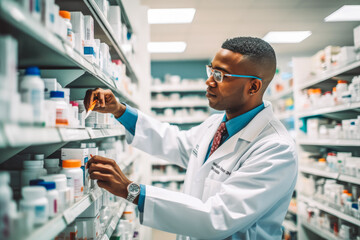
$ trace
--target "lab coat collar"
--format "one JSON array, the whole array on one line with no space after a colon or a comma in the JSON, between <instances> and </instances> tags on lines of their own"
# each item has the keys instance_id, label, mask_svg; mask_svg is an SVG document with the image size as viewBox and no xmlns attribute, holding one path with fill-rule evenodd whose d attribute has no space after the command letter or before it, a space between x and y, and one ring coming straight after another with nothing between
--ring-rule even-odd
<instances>
[{"instance_id":1,"label":"lab coat collar","mask_svg":"<svg viewBox=\"0 0 360 240\"><path fill-rule=\"evenodd\" d=\"M251 143L263 130L269 122L273 117L272 106L270 102L264 101L265 108L256 115L244 128L234 135L219 147L209 158L204 165L209 162L212 162L212 160L224 157L229 154L233 153L237 143L237 139L241 139Z\"/></svg>"}]
</instances>

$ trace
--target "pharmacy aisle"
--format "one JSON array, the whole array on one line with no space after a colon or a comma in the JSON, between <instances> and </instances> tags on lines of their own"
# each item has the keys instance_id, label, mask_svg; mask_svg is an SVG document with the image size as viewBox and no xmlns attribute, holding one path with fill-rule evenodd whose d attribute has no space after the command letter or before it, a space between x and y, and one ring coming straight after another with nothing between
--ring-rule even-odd
<instances>
[{"instance_id":1,"label":"pharmacy aisle","mask_svg":"<svg viewBox=\"0 0 360 240\"><path fill-rule=\"evenodd\" d=\"M87 161L95 155L99 155L114 159L129 179L146 183L146 178L142 179L147 166L141 164L143 157L141 153L127 144L125 140L125 129L112 115L95 112L86 112L83 101L87 89L100 87L111 89L119 100L145 111L149 107L139 101L139 95L150 92L146 80L150 78L150 59L147 51L133 51L145 49L148 41L146 18L127 16L133 10L147 12L137 1L80 0L74 1L20 1L4 0L0 2L0 54L2 61L0 71L0 185L0 239L142 239L137 207L99 187L95 181L90 179L86 166ZM135 32L141 24L144 35L139 31ZM142 71L138 71L140 63Z\"/></svg>"}]
</instances>

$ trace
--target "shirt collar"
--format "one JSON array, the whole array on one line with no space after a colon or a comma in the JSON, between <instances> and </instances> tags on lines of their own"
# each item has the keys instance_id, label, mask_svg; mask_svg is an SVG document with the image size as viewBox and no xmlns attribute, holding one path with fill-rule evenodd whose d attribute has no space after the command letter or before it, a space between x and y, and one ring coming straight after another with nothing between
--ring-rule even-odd
<instances>
[{"instance_id":1,"label":"shirt collar","mask_svg":"<svg viewBox=\"0 0 360 240\"><path fill-rule=\"evenodd\" d=\"M264 103L262 103L262 104L255 108L251 109L251 110L232 119L228 120L227 120L226 115L225 113L222 122L225 122L226 124L227 131L229 135L229 137L231 137L244 128L259 112L265 108Z\"/></svg>"}]
</instances>

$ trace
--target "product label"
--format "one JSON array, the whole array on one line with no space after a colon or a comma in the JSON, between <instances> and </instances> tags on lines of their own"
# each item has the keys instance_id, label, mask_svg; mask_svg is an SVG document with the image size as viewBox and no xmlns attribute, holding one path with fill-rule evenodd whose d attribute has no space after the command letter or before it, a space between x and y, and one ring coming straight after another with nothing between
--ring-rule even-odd
<instances>
[{"instance_id":1,"label":"product label","mask_svg":"<svg viewBox=\"0 0 360 240\"><path fill-rule=\"evenodd\" d=\"M35 206L35 217L38 218L42 219L42 218L46 217L46 206L44 205L37 205L39 206Z\"/></svg>"}]
</instances>

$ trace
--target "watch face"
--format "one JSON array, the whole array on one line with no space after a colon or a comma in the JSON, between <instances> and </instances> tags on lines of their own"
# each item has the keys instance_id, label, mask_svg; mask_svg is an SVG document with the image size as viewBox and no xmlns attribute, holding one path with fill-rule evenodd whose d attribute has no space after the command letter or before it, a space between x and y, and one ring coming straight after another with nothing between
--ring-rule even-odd
<instances>
[{"instance_id":1,"label":"watch face","mask_svg":"<svg viewBox=\"0 0 360 240\"><path fill-rule=\"evenodd\" d=\"M128 189L129 193L133 194L137 194L140 190L140 188L137 184L133 183L130 184Z\"/></svg>"}]
</instances>

